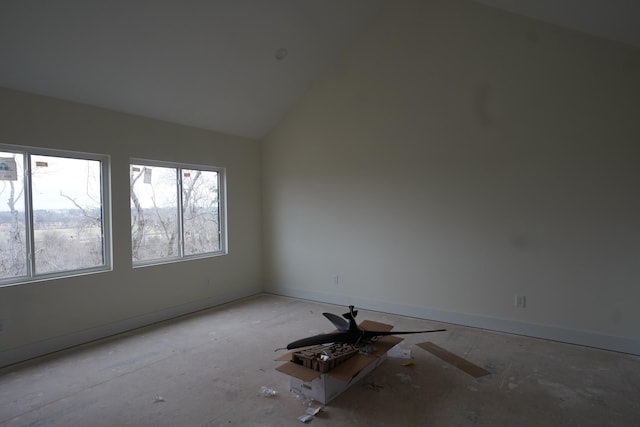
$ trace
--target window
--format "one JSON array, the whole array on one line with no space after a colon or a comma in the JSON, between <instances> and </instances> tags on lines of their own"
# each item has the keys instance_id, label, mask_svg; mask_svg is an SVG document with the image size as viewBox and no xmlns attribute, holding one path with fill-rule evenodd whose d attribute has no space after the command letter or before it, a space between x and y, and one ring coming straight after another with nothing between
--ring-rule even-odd
<instances>
[{"instance_id":1,"label":"window","mask_svg":"<svg viewBox=\"0 0 640 427\"><path fill-rule=\"evenodd\" d=\"M192 257L210 256L225 253L223 169L211 167L202 167L136 160L131 160L130 171L131 226L133 264L137 266Z\"/></svg>"},{"instance_id":2,"label":"window","mask_svg":"<svg viewBox=\"0 0 640 427\"><path fill-rule=\"evenodd\" d=\"M11 284L42 277L55 277L82 272L103 271L109 269L111 264L109 239L104 236L110 236L108 216L108 157L97 155L1 145L0 153L0 284Z\"/></svg>"}]
</instances>

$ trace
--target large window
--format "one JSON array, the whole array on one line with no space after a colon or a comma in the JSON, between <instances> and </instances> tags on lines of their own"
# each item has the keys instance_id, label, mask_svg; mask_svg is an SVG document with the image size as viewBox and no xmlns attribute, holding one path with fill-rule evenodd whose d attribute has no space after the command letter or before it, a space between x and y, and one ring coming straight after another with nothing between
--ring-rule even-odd
<instances>
[{"instance_id":1,"label":"large window","mask_svg":"<svg viewBox=\"0 0 640 427\"><path fill-rule=\"evenodd\" d=\"M132 160L130 167L130 182L132 257L134 266L177 260L188 257L217 255L225 252L224 201L223 170L219 168L184 165L172 163Z\"/></svg>"},{"instance_id":2,"label":"large window","mask_svg":"<svg viewBox=\"0 0 640 427\"><path fill-rule=\"evenodd\" d=\"M88 154L0 145L0 284L11 284L42 277L54 277L82 272L101 271L109 269L111 264L109 235L108 157Z\"/></svg>"}]
</instances>

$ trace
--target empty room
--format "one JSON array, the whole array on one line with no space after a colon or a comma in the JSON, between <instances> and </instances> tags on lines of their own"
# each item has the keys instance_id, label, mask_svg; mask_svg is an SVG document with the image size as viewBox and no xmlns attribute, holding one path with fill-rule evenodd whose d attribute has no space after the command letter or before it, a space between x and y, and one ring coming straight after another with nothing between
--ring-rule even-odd
<instances>
[{"instance_id":1,"label":"empty room","mask_svg":"<svg viewBox=\"0 0 640 427\"><path fill-rule=\"evenodd\" d=\"M303 424L339 426L637 426L640 419L640 5L632 0L244 0L30 1L0 1L0 426L291 426Z\"/></svg>"}]
</instances>

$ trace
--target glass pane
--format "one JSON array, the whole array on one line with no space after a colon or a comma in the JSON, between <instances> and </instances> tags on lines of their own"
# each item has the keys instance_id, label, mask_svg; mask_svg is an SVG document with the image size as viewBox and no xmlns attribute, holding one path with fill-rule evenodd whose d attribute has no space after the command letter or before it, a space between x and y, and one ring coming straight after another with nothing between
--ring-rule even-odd
<instances>
[{"instance_id":1,"label":"glass pane","mask_svg":"<svg viewBox=\"0 0 640 427\"><path fill-rule=\"evenodd\" d=\"M35 274L42 274L104 266L102 216L101 161L37 155L32 155L31 162L32 196L34 231L34 252Z\"/></svg>"},{"instance_id":2,"label":"glass pane","mask_svg":"<svg viewBox=\"0 0 640 427\"><path fill-rule=\"evenodd\" d=\"M178 247L178 223L177 170L172 168L138 165L131 165L130 174L132 256L134 262L176 257L179 256Z\"/></svg>"},{"instance_id":3,"label":"glass pane","mask_svg":"<svg viewBox=\"0 0 640 427\"><path fill-rule=\"evenodd\" d=\"M221 251L219 220L219 194L218 187L219 179L218 172L183 169L183 189L182 193L183 201L183 215L184 249L185 255L190 255L204 253Z\"/></svg>"},{"instance_id":4,"label":"glass pane","mask_svg":"<svg viewBox=\"0 0 640 427\"><path fill-rule=\"evenodd\" d=\"M0 279L19 277L27 275L27 249L25 219L24 174L23 168L24 162L24 156L18 153L0 152Z\"/></svg>"}]
</instances>

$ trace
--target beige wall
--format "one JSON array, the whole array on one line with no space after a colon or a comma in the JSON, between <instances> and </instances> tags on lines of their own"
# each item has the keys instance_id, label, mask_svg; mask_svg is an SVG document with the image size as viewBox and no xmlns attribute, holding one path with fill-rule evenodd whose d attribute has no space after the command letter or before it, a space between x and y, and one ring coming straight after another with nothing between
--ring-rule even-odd
<instances>
[{"instance_id":1,"label":"beige wall","mask_svg":"<svg viewBox=\"0 0 640 427\"><path fill-rule=\"evenodd\" d=\"M0 89L0 143L83 151L110 155L112 168L113 232L114 269L109 272L0 288L0 318L4 323L4 331L0 337L0 365L137 326L253 294L261 291L260 144L255 141L133 116L4 89ZM226 167L229 253L224 256L132 269L128 185L128 163L130 157Z\"/></svg>"},{"instance_id":2,"label":"beige wall","mask_svg":"<svg viewBox=\"0 0 640 427\"><path fill-rule=\"evenodd\" d=\"M640 50L516 16L465 0L391 1L263 143L263 247L266 287L270 292L382 310L640 353L640 107ZM514 294L526 295L527 308L514 308Z\"/></svg>"}]
</instances>

